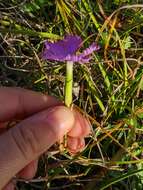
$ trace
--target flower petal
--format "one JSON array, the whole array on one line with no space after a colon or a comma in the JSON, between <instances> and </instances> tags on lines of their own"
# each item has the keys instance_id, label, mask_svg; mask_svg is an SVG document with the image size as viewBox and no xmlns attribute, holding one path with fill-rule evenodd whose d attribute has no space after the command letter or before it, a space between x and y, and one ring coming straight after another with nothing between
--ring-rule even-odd
<instances>
[{"instance_id":1,"label":"flower petal","mask_svg":"<svg viewBox=\"0 0 143 190\"><path fill-rule=\"evenodd\" d=\"M69 55L65 57L65 61L79 62L80 61L80 57L77 55Z\"/></svg>"},{"instance_id":2,"label":"flower petal","mask_svg":"<svg viewBox=\"0 0 143 190\"><path fill-rule=\"evenodd\" d=\"M95 43L92 43L91 45L82 52L81 56L86 57L84 56L89 56L91 54L95 51L99 50L100 48L100 46Z\"/></svg>"},{"instance_id":3,"label":"flower petal","mask_svg":"<svg viewBox=\"0 0 143 190\"><path fill-rule=\"evenodd\" d=\"M63 60L68 61L77 62L81 64L84 63L89 62L91 58L92 57L83 57L83 55L81 54L79 55L71 55L65 56L67 57Z\"/></svg>"},{"instance_id":4,"label":"flower petal","mask_svg":"<svg viewBox=\"0 0 143 190\"><path fill-rule=\"evenodd\" d=\"M76 53L77 49L79 48L82 41L80 37L78 36L69 35L67 36L62 40L60 40L56 42L52 43L47 41L46 43L45 41L45 48L42 54L42 58L46 60L46 59L60 61L65 61L65 58L69 55L74 55L72 54Z\"/></svg>"},{"instance_id":5,"label":"flower petal","mask_svg":"<svg viewBox=\"0 0 143 190\"><path fill-rule=\"evenodd\" d=\"M92 43L89 47L84 50L79 56L79 60L81 60L78 62L82 64L83 63L89 62L92 57L91 54L95 51L99 50L100 48L100 46L95 43Z\"/></svg>"},{"instance_id":6,"label":"flower petal","mask_svg":"<svg viewBox=\"0 0 143 190\"><path fill-rule=\"evenodd\" d=\"M89 47L84 50L80 55L72 55L70 54L66 56L64 60L66 61L79 62L81 64L89 62L92 57L91 58L91 53L92 55L93 51L96 51L100 49L99 45L95 44L97 43L92 43Z\"/></svg>"}]
</instances>

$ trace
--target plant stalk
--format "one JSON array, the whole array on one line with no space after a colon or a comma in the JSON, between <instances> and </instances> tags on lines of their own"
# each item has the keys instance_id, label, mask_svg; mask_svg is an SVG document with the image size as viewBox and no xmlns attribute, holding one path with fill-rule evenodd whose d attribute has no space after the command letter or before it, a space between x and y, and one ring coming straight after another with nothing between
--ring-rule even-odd
<instances>
[{"instance_id":1,"label":"plant stalk","mask_svg":"<svg viewBox=\"0 0 143 190\"><path fill-rule=\"evenodd\" d=\"M72 94L73 78L73 62L71 61L67 61L66 67L66 71L65 86L65 105L70 108L72 104ZM64 151L67 146L67 135L65 135L63 139L60 140L60 147L59 145L60 152L64 152Z\"/></svg>"},{"instance_id":2,"label":"plant stalk","mask_svg":"<svg viewBox=\"0 0 143 190\"><path fill-rule=\"evenodd\" d=\"M66 68L66 72L65 87L65 105L68 107L70 107L72 103L72 93L73 79L73 62L71 61L67 61Z\"/></svg>"}]
</instances>

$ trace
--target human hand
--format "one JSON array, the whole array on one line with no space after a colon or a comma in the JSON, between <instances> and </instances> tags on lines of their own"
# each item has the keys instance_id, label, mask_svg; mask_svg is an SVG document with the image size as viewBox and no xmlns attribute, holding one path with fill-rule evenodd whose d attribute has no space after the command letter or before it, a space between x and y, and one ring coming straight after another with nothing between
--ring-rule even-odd
<instances>
[{"instance_id":1,"label":"human hand","mask_svg":"<svg viewBox=\"0 0 143 190\"><path fill-rule=\"evenodd\" d=\"M14 184L10 181L12 177L16 175L22 178L28 179L33 178L36 172L37 168L38 157L57 141L63 138L64 135L67 134L67 145L70 152L75 153L81 150L85 145L84 141L84 137L88 135L90 131L90 126L86 119L77 111L72 111L66 107L62 105L60 101L57 100L53 97L47 96L40 93L35 92L18 88L0 88L0 189L7 190L14 190ZM7 126L8 122L15 121L17 120L21 121L15 126L7 130Z\"/></svg>"}]
</instances>

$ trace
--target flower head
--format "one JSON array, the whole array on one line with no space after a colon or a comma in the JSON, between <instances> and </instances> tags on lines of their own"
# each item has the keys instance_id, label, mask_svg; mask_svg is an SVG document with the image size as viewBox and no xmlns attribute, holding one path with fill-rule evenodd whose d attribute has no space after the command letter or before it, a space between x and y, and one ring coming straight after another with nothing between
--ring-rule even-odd
<instances>
[{"instance_id":1,"label":"flower head","mask_svg":"<svg viewBox=\"0 0 143 190\"><path fill-rule=\"evenodd\" d=\"M69 61L82 63L89 62L89 61L91 58L90 54L91 55L93 51L95 51L99 50L100 47L95 43L93 43L86 49L81 53L80 54L76 54L77 50L81 47L82 41L80 37L79 36L67 35L63 40L59 40L59 41L53 43L51 42L46 41L44 50L42 54L42 58L45 60L63 61Z\"/></svg>"}]
</instances>

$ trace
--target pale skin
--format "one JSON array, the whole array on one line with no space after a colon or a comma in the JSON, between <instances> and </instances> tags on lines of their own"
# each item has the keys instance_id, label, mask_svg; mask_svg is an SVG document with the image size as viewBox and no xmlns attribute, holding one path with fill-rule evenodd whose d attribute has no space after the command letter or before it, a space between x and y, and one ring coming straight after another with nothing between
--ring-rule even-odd
<instances>
[{"instance_id":1,"label":"pale skin","mask_svg":"<svg viewBox=\"0 0 143 190\"><path fill-rule=\"evenodd\" d=\"M86 119L77 111L72 111L68 108L63 105L60 101L53 97L36 92L19 88L11 88L1 87L0 90L0 180L0 189L7 190L14 190L15 186L12 181L12 178L15 176L26 179L30 179L33 178L37 170L37 165L39 156L46 151L55 143L62 139L65 134L67 134L67 148L70 152L74 154L80 151L84 148L85 144L84 139L90 132L90 125ZM12 121L19 121L13 128L7 129L8 123Z\"/></svg>"}]
</instances>

